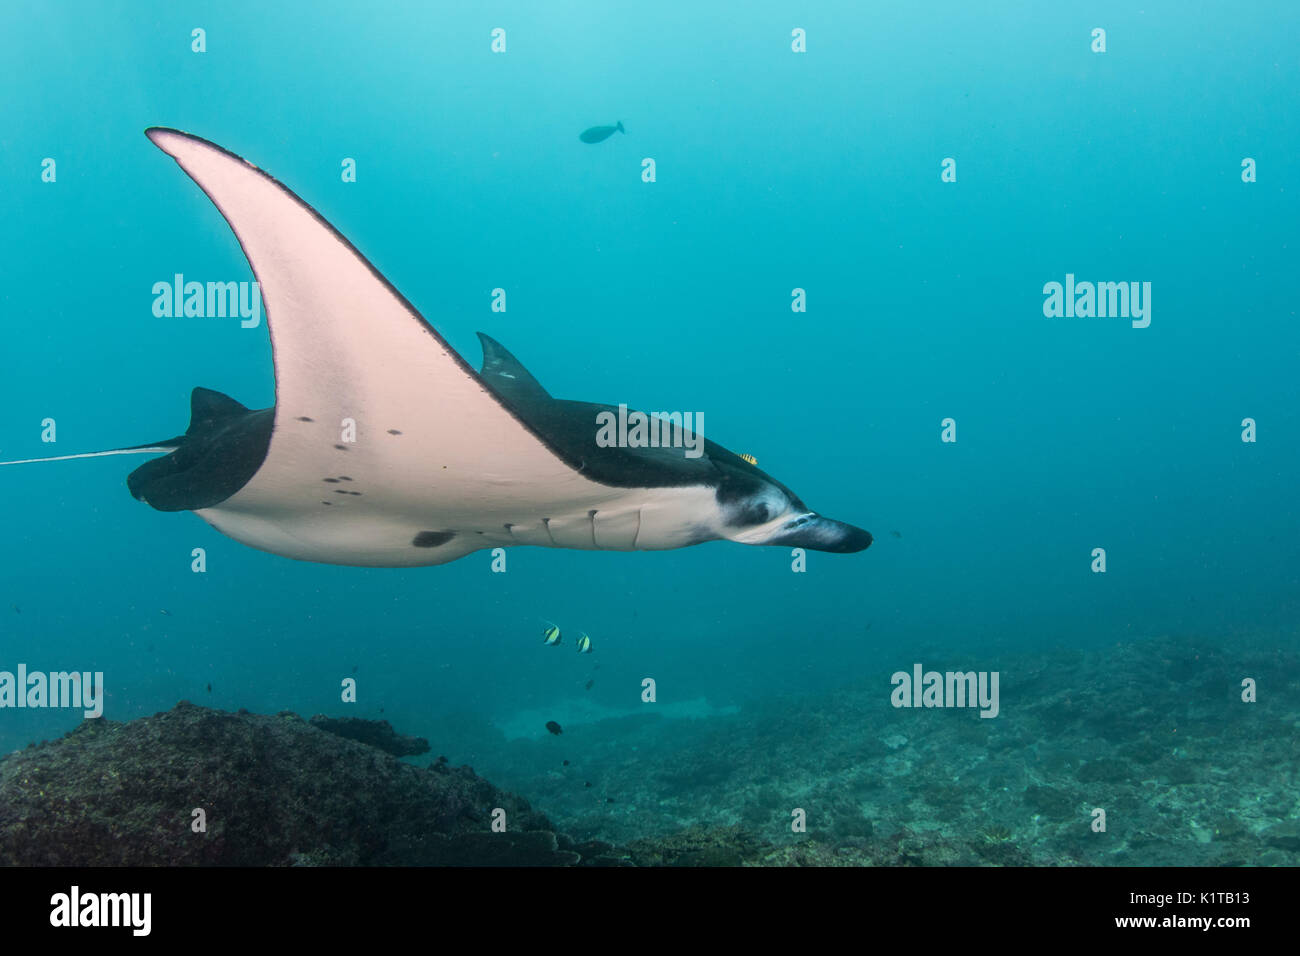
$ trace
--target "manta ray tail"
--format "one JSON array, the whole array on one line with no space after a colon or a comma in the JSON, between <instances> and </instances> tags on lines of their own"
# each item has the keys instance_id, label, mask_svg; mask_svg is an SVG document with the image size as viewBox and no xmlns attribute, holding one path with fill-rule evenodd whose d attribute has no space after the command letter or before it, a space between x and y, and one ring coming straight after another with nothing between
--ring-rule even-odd
<instances>
[{"instance_id":1,"label":"manta ray tail","mask_svg":"<svg viewBox=\"0 0 1300 956\"><path fill-rule=\"evenodd\" d=\"M163 454L175 451L185 442L185 435L158 442L154 442L143 445L68 455L6 461L0 461L0 466L59 461L109 456L137 454Z\"/></svg>"},{"instance_id":2,"label":"manta ray tail","mask_svg":"<svg viewBox=\"0 0 1300 956\"><path fill-rule=\"evenodd\" d=\"M162 455L134 469L126 479L133 496L162 511L196 510L223 500L240 488L257 469L265 455L273 423L274 409L252 410L220 392L200 387L192 391L190 424L184 435L140 445L79 454L0 462L5 465L134 454Z\"/></svg>"},{"instance_id":3,"label":"manta ray tail","mask_svg":"<svg viewBox=\"0 0 1300 956\"><path fill-rule=\"evenodd\" d=\"M211 430L214 425L230 418L248 414L249 410L238 402L219 392L201 387L193 389L191 399L191 422L185 435L139 445L77 454L7 461L0 462L0 466L46 462L131 454L167 454L177 451L197 434L201 435Z\"/></svg>"}]
</instances>

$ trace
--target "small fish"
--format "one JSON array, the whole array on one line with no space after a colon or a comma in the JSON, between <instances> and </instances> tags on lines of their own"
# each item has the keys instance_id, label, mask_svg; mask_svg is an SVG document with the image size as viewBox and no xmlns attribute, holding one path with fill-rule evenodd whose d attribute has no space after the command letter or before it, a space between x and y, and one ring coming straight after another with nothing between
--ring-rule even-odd
<instances>
[{"instance_id":1,"label":"small fish","mask_svg":"<svg viewBox=\"0 0 1300 956\"><path fill-rule=\"evenodd\" d=\"M556 721L548 721L545 726L550 733L554 735L560 735L562 732L562 728Z\"/></svg>"},{"instance_id":2,"label":"small fish","mask_svg":"<svg viewBox=\"0 0 1300 956\"><path fill-rule=\"evenodd\" d=\"M17 613L21 614L21 610L19 606L15 604L16 605L12 605L12 608L15 613Z\"/></svg>"},{"instance_id":3,"label":"small fish","mask_svg":"<svg viewBox=\"0 0 1300 956\"><path fill-rule=\"evenodd\" d=\"M610 804L614 803L615 802L613 798L611 797L606 797L605 799L605 803Z\"/></svg>"},{"instance_id":4,"label":"small fish","mask_svg":"<svg viewBox=\"0 0 1300 956\"><path fill-rule=\"evenodd\" d=\"M901 539L901 533L896 530L891 530L890 533L893 537Z\"/></svg>"},{"instance_id":5,"label":"small fish","mask_svg":"<svg viewBox=\"0 0 1300 956\"><path fill-rule=\"evenodd\" d=\"M570 761L566 759L562 761L562 765L566 767L570 765Z\"/></svg>"},{"instance_id":6,"label":"small fish","mask_svg":"<svg viewBox=\"0 0 1300 956\"><path fill-rule=\"evenodd\" d=\"M352 673L356 673L358 669L358 665L353 665L352 669Z\"/></svg>"},{"instance_id":7,"label":"small fish","mask_svg":"<svg viewBox=\"0 0 1300 956\"><path fill-rule=\"evenodd\" d=\"M756 457L750 454L740 454L738 457L749 464L757 467L758 462Z\"/></svg>"},{"instance_id":8,"label":"small fish","mask_svg":"<svg viewBox=\"0 0 1300 956\"><path fill-rule=\"evenodd\" d=\"M590 128L582 132L579 137L582 142L589 144L597 144L607 139L616 132L626 132L620 120L613 126L598 126Z\"/></svg>"},{"instance_id":9,"label":"small fish","mask_svg":"<svg viewBox=\"0 0 1300 956\"><path fill-rule=\"evenodd\" d=\"M594 679L589 679L586 683L584 689L589 691L594 685Z\"/></svg>"},{"instance_id":10,"label":"small fish","mask_svg":"<svg viewBox=\"0 0 1300 956\"><path fill-rule=\"evenodd\" d=\"M561 642L561 631L559 627L552 624L547 627L544 631L544 644L548 646L558 646Z\"/></svg>"},{"instance_id":11,"label":"small fish","mask_svg":"<svg viewBox=\"0 0 1300 956\"><path fill-rule=\"evenodd\" d=\"M592 642L589 636L584 633L577 639L577 653L592 653Z\"/></svg>"},{"instance_id":12,"label":"small fish","mask_svg":"<svg viewBox=\"0 0 1300 956\"><path fill-rule=\"evenodd\" d=\"M172 616L170 611L164 609L160 609L160 614L164 616Z\"/></svg>"},{"instance_id":13,"label":"small fish","mask_svg":"<svg viewBox=\"0 0 1300 956\"><path fill-rule=\"evenodd\" d=\"M584 784L584 788L590 788L592 787L592 783L590 781L586 781Z\"/></svg>"},{"instance_id":14,"label":"small fish","mask_svg":"<svg viewBox=\"0 0 1300 956\"><path fill-rule=\"evenodd\" d=\"M212 686L210 682L206 684L206 689L209 694L212 693Z\"/></svg>"}]
</instances>

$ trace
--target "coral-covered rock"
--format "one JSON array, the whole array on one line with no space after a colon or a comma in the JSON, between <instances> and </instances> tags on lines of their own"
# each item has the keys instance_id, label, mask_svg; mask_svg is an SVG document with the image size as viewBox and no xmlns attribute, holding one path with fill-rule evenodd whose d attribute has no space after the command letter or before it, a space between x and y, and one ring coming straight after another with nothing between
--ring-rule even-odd
<instances>
[{"instance_id":1,"label":"coral-covered rock","mask_svg":"<svg viewBox=\"0 0 1300 956\"><path fill-rule=\"evenodd\" d=\"M439 764L420 769L374 747L322 731L292 713L269 716L212 710L182 702L173 710L130 722L88 721L62 739L12 754L0 761L0 862L11 865L568 865L583 861L582 853L568 838L557 838L550 821L522 799L494 787L468 769ZM498 808L505 813L506 832L491 832L492 814ZM592 854L592 863L607 863L613 849L602 844Z\"/></svg>"}]
</instances>

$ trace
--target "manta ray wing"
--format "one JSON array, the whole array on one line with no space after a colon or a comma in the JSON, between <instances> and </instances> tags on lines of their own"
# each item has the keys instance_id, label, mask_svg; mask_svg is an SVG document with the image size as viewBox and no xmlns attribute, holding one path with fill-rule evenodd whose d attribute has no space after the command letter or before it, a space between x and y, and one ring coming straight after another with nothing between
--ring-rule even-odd
<instances>
[{"instance_id":1,"label":"manta ray wing","mask_svg":"<svg viewBox=\"0 0 1300 956\"><path fill-rule=\"evenodd\" d=\"M617 498L621 490L588 479L512 412L418 312L342 235L288 188L244 160L206 140L174 130L153 128L146 134L184 170L212 200L234 232L259 282L272 343L276 383L274 422L264 460L244 486L226 500L196 512L221 531L255 547L296 558L330 563L392 566L435 565L499 543L554 543L563 546L594 546L594 511ZM593 522L590 527L547 528L572 513ZM555 539L555 530L574 535L573 543ZM628 515L609 514L621 526L628 525Z\"/></svg>"}]
</instances>

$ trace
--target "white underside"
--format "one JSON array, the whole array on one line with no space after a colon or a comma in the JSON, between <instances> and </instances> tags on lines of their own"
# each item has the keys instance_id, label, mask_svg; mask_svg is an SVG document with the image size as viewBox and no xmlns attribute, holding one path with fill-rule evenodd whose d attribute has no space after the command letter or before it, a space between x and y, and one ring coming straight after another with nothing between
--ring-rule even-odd
<instances>
[{"instance_id":1,"label":"white underside","mask_svg":"<svg viewBox=\"0 0 1300 956\"><path fill-rule=\"evenodd\" d=\"M360 566L403 567L435 565L455 560L477 550L524 545L591 550L665 550L699 542L702 529L714 527L718 515L710 488L613 489L584 482L591 489L604 490L579 503L539 502L531 492L527 500L482 501L471 511L463 501L444 501L431 495L423 507L392 511L380 510L351 495L337 505L321 506L315 488L302 489L302 498L316 505L295 514L286 510L282 496L274 495L258 508L258 489L248 487L219 506L195 512L222 533L252 547L299 560ZM453 531L456 537L436 547L416 548L412 542L419 531Z\"/></svg>"}]
</instances>

